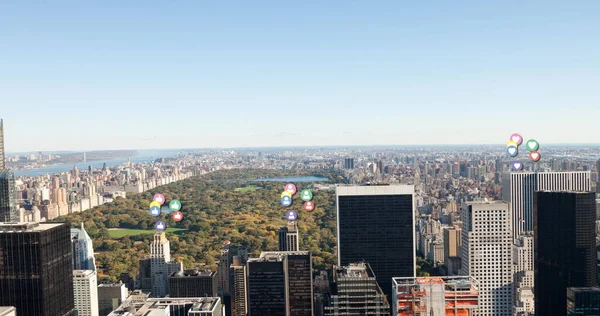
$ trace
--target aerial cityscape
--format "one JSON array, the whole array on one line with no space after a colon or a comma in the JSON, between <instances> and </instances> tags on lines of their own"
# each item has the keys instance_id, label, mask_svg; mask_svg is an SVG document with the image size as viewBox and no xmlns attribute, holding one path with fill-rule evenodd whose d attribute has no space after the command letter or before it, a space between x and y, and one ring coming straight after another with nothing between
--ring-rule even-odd
<instances>
[{"instance_id":1,"label":"aerial cityscape","mask_svg":"<svg viewBox=\"0 0 600 316\"><path fill-rule=\"evenodd\" d=\"M301 3L141 3L0 3L3 48L0 56L0 316L555 316L600 316L600 110L598 44L600 2L557 3L393 2L308 2Z\"/></svg>"}]
</instances>

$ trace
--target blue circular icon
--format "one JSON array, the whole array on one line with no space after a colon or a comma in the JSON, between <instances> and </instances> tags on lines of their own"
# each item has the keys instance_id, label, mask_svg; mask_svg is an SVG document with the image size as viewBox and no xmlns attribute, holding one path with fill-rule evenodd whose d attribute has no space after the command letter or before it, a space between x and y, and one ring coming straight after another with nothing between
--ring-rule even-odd
<instances>
[{"instance_id":1,"label":"blue circular icon","mask_svg":"<svg viewBox=\"0 0 600 316\"><path fill-rule=\"evenodd\" d=\"M297 220L298 216L296 212L294 210L290 210L286 212L285 218L289 221L293 221Z\"/></svg>"},{"instance_id":2,"label":"blue circular icon","mask_svg":"<svg viewBox=\"0 0 600 316\"><path fill-rule=\"evenodd\" d=\"M292 203L292 199L290 197L286 196L284 196L281 200L281 204L285 207L290 206Z\"/></svg>"},{"instance_id":3,"label":"blue circular icon","mask_svg":"<svg viewBox=\"0 0 600 316\"><path fill-rule=\"evenodd\" d=\"M160 231L164 231L166 228L166 223L162 221L157 221L155 224L155 229Z\"/></svg>"},{"instance_id":4,"label":"blue circular icon","mask_svg":"<svg viewBox=\"0 0 600 316\"><path fill-rule=\"evenodd\" d=\"M507 154L511 157L516 157L518 154L518 150L516 146L512 145L511 145L506 148Z\"/></svg>"},{"instance_id":5,"label":"blue circular icon","mask_svg":"<svg viewBox=\"0 0 600 316\"><path fill-rule=\"evenodd\" d=\"M150 208L150 214L155 217L160 215L161 213L161 208L156 206L154 206Z\"/></svg>"},{"instance_id":6,"label":"blue circular icon","mask_svg":"<svg viewBox=\"0 0 600 316\"><path fill-rule=\"evenodd\" d=\"M170 214L172 211L168 205L163 205L161 208L161 212L166 214Z\"/></svg>"}]
</instances>

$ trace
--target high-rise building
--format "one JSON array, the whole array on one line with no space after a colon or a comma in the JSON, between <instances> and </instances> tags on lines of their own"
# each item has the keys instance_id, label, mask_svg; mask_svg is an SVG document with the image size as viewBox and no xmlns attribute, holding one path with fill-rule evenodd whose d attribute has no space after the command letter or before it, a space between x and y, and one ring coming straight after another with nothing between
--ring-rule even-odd
<instances>
[{"instance_id":1,"label":"high-rise building","mask_svg":"<svg viewBox=\"0 0 600 316\"><path fill-rule=\"evenodd\" d=\"M461 208L462 230L462 246L460 250L461 262L460 275L469 275L479 282L479 306L475 315L482 316L512 316L513 304L513 253L512 222L509 204L501 201L481 201L464 203Z\"/></svg>"},{"instance_id":2,"label":"high-rise building","mask_svg":"<svg viewBox=\"0 0 600 316\"><path fill-rule=\"evenodd\" d=\"M72 254L73 270L96 270L93 246L92 240L85 230L83 221L80 228L71 228Z\"/></svg>"},{"instance_id":3,"label":"high-rise building","mask_svg":"<svg viewBox=\"0 0 600 316\"><path fill-rule=\"evenodd\" d=\"M461 243L461 228L457 226L452 227L448 227L444 228L443 232L444 236L444 262L448 267L448 263L451 261L450 257L459 257L459 251Z\"/></svg>"},{"instance_id":4,"label":"high-rise building","mask_svg":"<svg viewBox=\"0 0 600 316\"><path fill-rule=\"evenodd\" d=\"M534 238L532 232L526 232L517 238L513 247L514 296L514 300L515 304L514 311L515 314L522 313L528 313L533 314L535 310L535 305L533 289L534 285L534 266L533 262Z\"/></svg>"},{"instance_id":5,"label":"high-rise building","mask_svg":"<svg viewBox=\"0 0 600 316\"><path fill-rule=\"evenodd\" d=\"M218 269L217 278L218 284L217 286L219 293L230 293L230 267L233 261L233 257L239 256L243 265L248 260L248 254L247 250L245 246L238 246L227 244L221 251L221 258L218 264Z\"/></svg>"},{"instance_id":6,"label":"high-rise building","mask_svg":"<svg viewBox=\"0 0 600 316\"><path fill-rule=\"evenodd\" d=\"M15 306L19 316L43 316L74 315L73 279L71 257L70 228L68 224L60 223L0 223L0 306Z\"/></svg>"},{"instance_id":7,"label":"high-rise building","mask_svg":"<svg viewBox=\"0 0 600 316\"><path fill-rule=\"evenodd\" d=\"M4 170L6 168L5 163L5 157L4 140L3 121L4 120L0 119L0 170Z\"/></svg>"},{"instance_id":8,"label":"high-rise building","mask_svg":"<svg viewBox=\"0 0 600 316\"><path fill-rule=\"evenodd\" d=\"M297 226L296 221L289 221L287 226L280 227L278 231L279 247L279 251L299 251L299 234Z\"/></svg>"},{"instance_id":9,"label":"high-rise building","mask_svg":"<svg viewBox=\"0 0 600 316\"><path fill-rule=\"evenodd\" d=\"M155 316L224 316L223 306L219 297L174 298L148 298L138 294L130 296L123 304L107 316L132 316L136 315Z\"/></svg>"},{"instance_id":10,"label":"high-rise building","mask_svg":"<svg viewBox=\"0 0 600 316\"><path fill-rule=\"evenodd\" d=\"M344 161L344 168L347 169L354 169L354 159L352 158L345 158Z\"/></svg>"},{"instance_id":11,"label":"high-rise building","mask_svg":"<svg viewBox=\"0 0 600 316\"><path fill-rule=\"evenodd\" d=\"M585 316L600 315L600 287L569 287L567 290L567 316Z\"/></svg>"},{"instance_id":12,"label":"high-rise building","mask_svg":"<svg viewBox=\"0 0 600 316\"><path fill-rule=\"evenodd\" d=\"M513 237L518 238L523 231L533 231L533 200L534 192L539 191L591 191L591 175L590 171L568 171L566 172L542 172L538 173L530 172L515 172L504 174L503 178L502 195L502 199L511 203L513 218Z\"/></svg>"},{"instance_id":13,"label":"high-rise building","mask_svg":"<svg viewBox=\"0 0 600 316\"><path fill-rule=\"evenodd\" d=\"M417 315L422 316L434 316L457 315L467 316L480 314L475 314L480 304L480 294L478 290L479 285L476 280L468 276L458 276L454 277L430 277L408 278L393 278L393 285L392 316L413 316Z\"/></svg>"},{"instance_id":14,"label":"high-rise building","mask_svg":"<svg viewBox=\"0 0 600 316\"><path fill-rule=\"evenodd\" d=\"M177 271L172 273L169 277L169 290L168 292L170 297L212 297L217 296L217 285L216 272L209 270L187 270L183 271Z\"/></svg>"},{"instance_id":15,"label":"high-rise building","mask_svg":"<svg viewBox=\"0 0 600 316\"><path fill-rule=\"evenodd\" d=\"M102 315L106 315L113 311L127 299L128 295L128 290L123 282L116 284L98 284L98 303L99 313Z\"/></svg>"},{"instance_id":16,"label":"high-rise building","mask_svg":"<svg viewBox=\"0 0 600 316\"><path fill-rule=\"evenodd\" d=\"M249 259L247 263L247 284L248 306L248 316L260 316L264 315L275 316L313 316L313 298L312 265L311 254L307 250L298 252L262 252L259 258Z\"/></svg>"},{"instance_id":17,"label":"high-rise building","mask_svg":"<svg viewBox=\"0 0 600 316\"><path fill-rule=\"evenodd\" d=\"M337 230L338 266L346 266L352 263L364 261L368 262L384 292L389 298L391 294L393 277L414 277L416 273L416 260L414 210L414 185L378 185L374 186L336 186L337 212Z\"/></svg>"},{"instance_id":18,"label":"high-rise building","mask_svg":"<svg viewBox=\"0 0 600 316\"><path fill-rule=\"evenodd\" d=\"M168 293L168 277L174 272L183 271L183 267L181 263L171 261L170 252L170 244L166 237L164 232L159 233L155 233L153 239L150 249L150 255L146 258L140 261L142 288L143 289L149 285L151 286L150 291L152 297L165 297Z\"/></svg>"},{"instance_id":19,"label":"high-rise building","mask_svg":"<svg viewBox=\"0 0 600 316\"><path fill-rule=\"evenodd\" d=\"M8 169L0 169L0 222L18 222L20 217L18 207L15 200L15 182L14 175L12 171Z\"/></svg>"},{"instance_id":20,"label":"high-rise building","mask_svg":"<svg viewBox=\"0 0 600 316\"><path fill-rule=\"evenodd\" d=\"M389 315L390 311L390 305L382 290L377 283L376 278L368 263L353 263L344 267L334 266L333 271L333 284L331 296L328 303L325 307L325 316L358 315Z\"/></svg>"},{"instance_id":21,"label":"high-rise building","mask_svg":"<svg viewBox=\"0 0 600 316\"><path fill-rule=\"evenodd\" d=\"M96 271L90 270L73 270L74 303L77 316L98 316L99 314L97 279Z\"/></svg>"},{"instance_id":22,"label":"high-rise building","mask_svg":"<svg viewBox=\"0 0 600 316\"><path fill-rule=\"evenodd\" d=\"M247 281L246 276L246 266L244 262L242 262L242 258L238 256L234 256L233 261L230 268L230 278L231 286L230 284L231 294L230 311L228 316L246 316L248 312L247 305L247 298L246 285Z\"/></svg>"},{"instance_id":23,"label":"high-rise building","mask_svg":"<svg viewBox=\"0 0 600 316\"><path fill-rule=\"evenodd\" d=\"M567 301L567 287L591 287L596 285L596 249L595 218L596 208L594 192L559 192L539 191L534 195L534 233L535 309L536 315L551 315L558 311L565 314Z\"/></svg>"}]
</instances>

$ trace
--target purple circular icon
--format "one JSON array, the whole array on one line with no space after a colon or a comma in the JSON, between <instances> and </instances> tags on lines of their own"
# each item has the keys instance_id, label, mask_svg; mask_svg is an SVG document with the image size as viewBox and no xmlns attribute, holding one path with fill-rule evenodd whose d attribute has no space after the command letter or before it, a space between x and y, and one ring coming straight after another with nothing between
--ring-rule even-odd
<instances>
[{"instance_id":1,"label":"purple circular icon","mask_svg":"<svg viewBox=\"0 0 600 316\"><path fill-rule=\"evenodd\" d=\"M155 229L159 231L164 231L166 228L166 223L162 221L157 221L155 224Z\"/></svg>"},{"instance_id":2,"label":"purple circular icon","mask_svg":"<svg viewBox=\"0 0 600 316\"><path fill-rule=\"evenodd\" d=\"M523 170L523 163L519 161L514 161L513 163L512 161L511 167L512 171L519 171Z\"/></svg>"},{"instance_id":3,"label":"purple circular icon","mask_svg":"<svg viewBox=\"0 0 600 316\"><path fill-rule=\"evenodd\" d=\"M298 216L296 212L294 210L290 210L286 212L285 218L289 221L293 221L297 220Z\"/></svg>"}]
</instances>

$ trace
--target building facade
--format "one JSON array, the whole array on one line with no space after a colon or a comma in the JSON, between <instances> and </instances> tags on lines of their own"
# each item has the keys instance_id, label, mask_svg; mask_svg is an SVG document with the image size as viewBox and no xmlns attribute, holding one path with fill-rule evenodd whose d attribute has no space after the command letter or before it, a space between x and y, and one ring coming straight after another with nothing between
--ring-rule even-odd
<instances>
[{"instance_id":1,"label":"building facade","mask_svg":"<svg viewBox=\"0 0 600 316\"><path fill-rule=\"evenodd\" d=\"M174 272L170 275L168 280L169 284L169 296L181 298L188 297L212 297L217 296L217 280L215 271L207 270L187 270L183 271L178 271Z\"/></svg>"},{"instance_id":2,"label":"building facade","mask_svg":"<svg viewBox=\"0 0 600 316\"><path fill-rule=\"evenodd\" d=\"M5 169L0 169L0 222L18 222L20 218L19 210L15 200L15 183L14 174L11 170Z\"/></svg>"},{"instance_id":3,"label":"building facade","mask_svg":"<svg viewBox=\"0 0 600 316\"><path fill-rule=\"evenodd\" d=\"M85 230L83 221L80 228L71 228L72 256L73 270L96 270L94 254L93 244L92 240Z\"/></svg>"},{"instance_id":4,"label":"building facade","mask_svg":"<svg viewBox=\"0 0 600 316\"><path fill-rule=\"evenodd\" d=\"M279 247L279 251L299 251L299 234L297 226L296 221L289 221L287 225L279 228L278 233Z\"/></svg>"},{"instance_id":5,"label":"building facade","mask_svg":"<svg viewBox=\"0 0 600 316\"><path fill-rule=\"evenodd\" d=\"M113 311L127 299L128 295L128 291L124 283L119 283L117 284L98 284L98 303L99 313L102 315L106 315Z\"/></svg>"},{"instance_id":6,"label":"building facade","mask_svg":"<svg viewBox=\"0 0 600 316\"><path fill-rule=\"evenodd\" d=\"M512 316L513 308L513 254L512 219L509 204L501 201L492 202L469 202L461 206L461 217L463 224L462 231L461 264L460 275L469 275L479 282L479 306L474 315L481 316Z\"/></svg>"},{"instance_id":7,"label":"building facade","mask_svg":"<svg viewBox=\"0 0 600 316\"><path fill-rule=\"evenodd\" d=\"M577 316L600 315L600 287L569 287L567 290L567 316Z\"/></svg>"},{"instance_id":8,"label":"building facade","mask_svg":"<svg viewBox=\"0 0 600 316\"><path fill-rule=\"evenodd\" d=\"M165 232L160 233L155 233L153 237L153 241L150 248L150 256L141 260L140 264L142 288L143 289L148 286L150 286L151 297L165 297L168 293L169 284L168 277L175 272L183 271L183 267L181 263L171 261L170 250L170 244L166 237Z\"/></svg>"},{"instance_id":9,"label":"building facade","mask_svg":"<svg viewBox=\"0 0 600 316\"><path fill-rule=\"evenodd\" d=\"M98 292L98 288L96 271L92 270L73 270L74 301L76 313L77 316L99 316Z\"/></svg>"}]
</instances>

